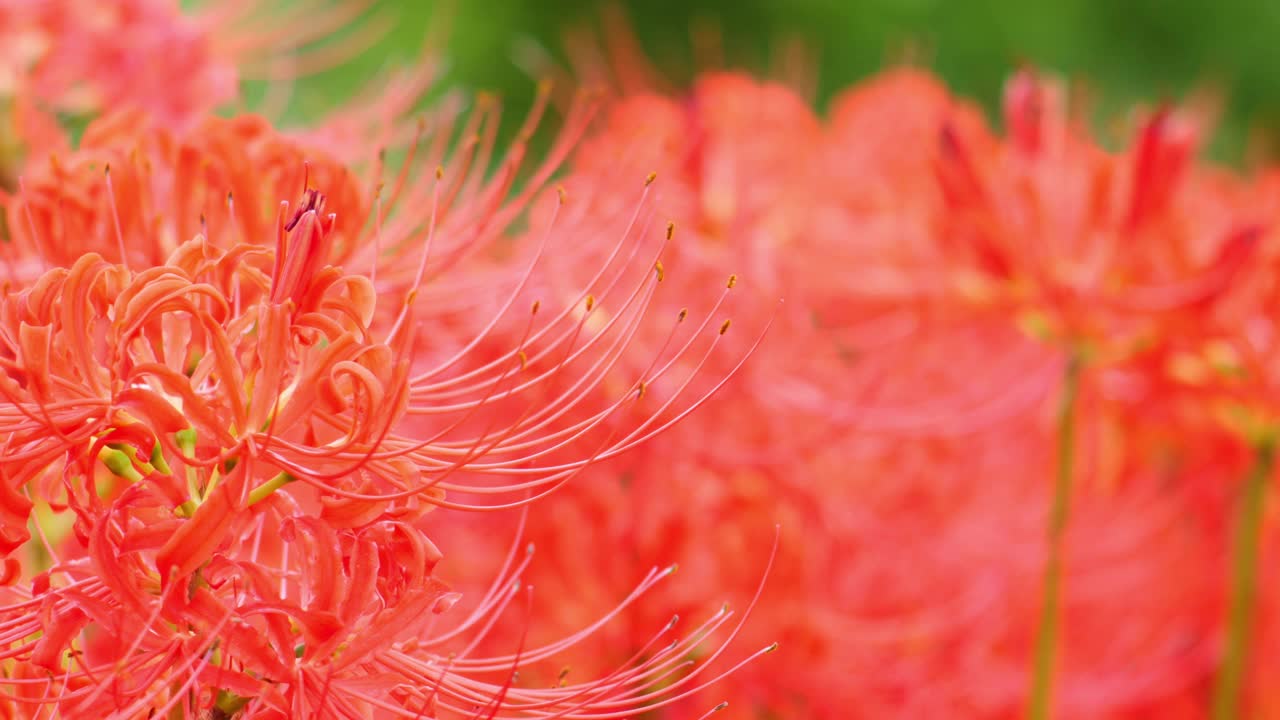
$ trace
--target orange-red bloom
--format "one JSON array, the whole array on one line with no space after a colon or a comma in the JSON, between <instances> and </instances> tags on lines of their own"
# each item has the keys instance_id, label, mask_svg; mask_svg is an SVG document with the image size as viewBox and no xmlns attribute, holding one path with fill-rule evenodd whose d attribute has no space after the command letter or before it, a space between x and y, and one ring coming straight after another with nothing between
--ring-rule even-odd
<instances>
[{"instance_id":1,"label":"orange-red bloom","mask_svg":"<svg viewBox=\"0 0 1280 720\"><path fill-rule=\"evenodd\" d=\"M560 600L544 626L573 627L630 579L613 548L641 560L675 557L697 578L666 595L677 606L694 607L741 583L761 545L744 526L781 521L785 538L775 584L757 609L793 660L784 667L759 666L731 678L729 717L754 717L759 711L808 717L1012 717L1024 712L1038 616L1057 428L1052 411L1068 349L1094 359L1081 394L1075 517L1067 531L1064 618L1057 705L1060 717L1174 716L1204 705L1219 656L1225 519L1230 485L1249 465L1247 443L1215 422L1203 395L1176 389L1164 358L1216 322L1237 323L1242 308L1254 307L1268 216L1256 186L1193 161L1194 134L1186 116L1169 110L1148 118L1131 150L1106 151L1064 114L1053 86L1021 74L1010 82L1007 137L992 132L981 115L923 72L895 69L840 97L825 125L786 89L730 74L708 74L677 100L642 91L620 98L581 148L565 181L585 228L625 211L616 195L598 192L621 167L656 166L668 182L655 197L660 219L675 225L659 263L678 299L654 298L674 312L701 293L704 304L718 307L728 267L748 286L735 301L761 310L786 297L762 347L722 396L672 433L612 465L617 482L571 488L547 514L530 518L530 535L560 566L537 581ZM599 656L617 656L643 636L598 636ZM696 717L704 706L694 703L664 716ZM660 348L664 334L637 338Z\"/></svg>"},{"instance_id":2,"label":"orange-red bloom","mask_svg":"<svg viewBox=\"0 0 1280 720\"><path fill-rule=\"evenodd\" d=\"M437 506L473 509L522 506L669 427L705 398L686 390L727 328L708 325L680 344L646 353L644 373L624 364L661 278L653 260L666 238L646 221L652 177L636 177L630 222L616 226L608 256L590 274L564 273L574 288L531 283L565 228L563 196L533 215L535 250L513 266L493 244L522 213L534 190L506 198L524 149L514 148L495 181L484 177L493 138L460 152L457 169L419 179L410 166L384 189L378 162L356 171L302 140L282 136L259 119L207 120L185 132L155 126L139 115L117 115L89 127L81 150L38 170L5 202L14 236L5 248L8 293L0 302L0 372L5 579L10 584L2 614L4 658L35 673L9 678L25 709L47 705L75 716L109 699L128 714L216 708L261 717L309 716L323 708L379 715L474 713L487 717L620 715L703 686L702 670L682 675L682 657L720 627L738 632L724 611L669 647L640 655L603 678L546 692L524 691L511 673L562 650L594 629L485 661L473 655L466 631L488 632L486 618L521 596L510 583L525 567L509 563L474 615L442 628L427 623L454 598L432 572L441 555L425 536L424 515ZM534 176L544 180L581 128L582 114ZM663 402L632 410L648 389L671 384ZM441 154L448 143L444 141L414 141L411 153ZM655 571L641 583L641 591L668 573Z\"/></svg>"}]
</instances>

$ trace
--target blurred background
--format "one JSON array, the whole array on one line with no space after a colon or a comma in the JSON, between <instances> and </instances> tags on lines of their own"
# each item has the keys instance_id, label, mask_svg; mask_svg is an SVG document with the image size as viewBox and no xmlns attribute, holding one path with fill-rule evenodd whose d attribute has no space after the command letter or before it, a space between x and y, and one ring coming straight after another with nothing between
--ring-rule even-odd
<instances>
[{"instance_id":1,"label":"blurred background","mask_svg":"<svg viewBox=\"0 0 1280 720\"><path fill-rule=\"evenodd\" d=\"M1280 4L1263 0L1230 0L1209 5L1201 0L1085 0L1046 2L1009 0L609 0L624 11L654 62L675 80L690 73L690 30L700 22L719 26L727 59L735 66L763 71L784 41L798 38L817 58L818 101L888 65L909 58L940 73L956 91L993 107L1009 69L1025 63L1087 81L1096 101L1098 119L1113 117L1134 103L1178 99L1195 90L1221 96L1224 113L1209 150L1217 159L1239 165L1280 133ZM389 62L413 58L429 26L442 17L450 17L446 57L450 66L446 84L468 90L492 90L501 94L514 117L532 100L533 80L514 62L515 48L531 41L559 55L566 27L600 26L602 2L596 0L453 0L444 4L426 0L378 0L376 11L395 18L390 35L354 62L302 84L292 112L309 115L356 88Z\"/></svg>"}]
</instances>

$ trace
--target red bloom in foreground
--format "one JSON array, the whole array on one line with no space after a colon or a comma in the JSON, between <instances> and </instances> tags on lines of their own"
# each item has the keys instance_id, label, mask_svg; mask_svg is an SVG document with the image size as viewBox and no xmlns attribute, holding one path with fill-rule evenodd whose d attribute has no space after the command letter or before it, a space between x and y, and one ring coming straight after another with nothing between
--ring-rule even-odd
<instances>
[{"instance_id":1,"label":"red bloom in foreground","mask_svg":"<svg viewBox=\"0 0 1280 720\"><path fill-rule=\"evenodd\" d=\"M509 641L506 653L485 659L473 653L497 612L534 601L516 582L529 561L514 551L470 617L446 613L456 598L432 572L442 553L426 537L430 509L524 505L671 426L706 398L684 391L706 363L696 339L649 355L646 373L622 371L661 276L652 261L665 236L636 227L614 236L614 253L572 293L516 304L567 219L552 209L533 235L539 246L526 265L505 269L492 248L533 192L505 200L522 149L513 150L496 182L483 177L487 145L462 153L462 172L415 181L402 174L384 201L364 194L355 174L325 157L302 166L305 149L255 120L209 121L190 133L150 134L109 121L89 131L82 154L53 165L7 201L10 219L22 225L8 249L9 291L0 303L1 498L7 588L0 618L0 654L14 670L6 679L23 713L45 706L76 717L110 702L125 716L208 711L251 717L361 716L621 717L696 691L710 680L685 657L719 628L734 636L741 625L724 609L668 645L669 624L645 650L597 680L540 691L518 683L516 672L590 636L599 622L545 646ZM476 264L492 282L481 302L434 303L425 281L438 278L436 293L474 291L462 264ZM632 411L646 390L671 384L677 389L662 403ZM652 176L636 183L633 215L646 215ZM305 188L296 206L280 197L293 182ZM711 348L726 331L703 323ZM639 592L670 573L653 570ZM114 161L110 174L93 166L98 159Z\"/></svg>"}]
</instances>

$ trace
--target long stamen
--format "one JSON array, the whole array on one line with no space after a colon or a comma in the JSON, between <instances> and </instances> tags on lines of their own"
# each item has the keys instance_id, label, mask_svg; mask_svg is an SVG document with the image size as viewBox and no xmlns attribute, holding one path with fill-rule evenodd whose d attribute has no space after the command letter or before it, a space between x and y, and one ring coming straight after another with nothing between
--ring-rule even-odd
<instances>
[{"instance_id":1,"label":"long stamen","mask_svg":"<svg viewBox=\"0 0 1280 720\"><path fill-rule=\"evenodd\" d=\"M117 248L120 255L120 261L122 265L128 267L128 257L120 221L119 213L111 175L110 165L107 165L104 172L105 182L108 194L113 226L115 233L117 244Z\"/></svg>"}]
</instances>

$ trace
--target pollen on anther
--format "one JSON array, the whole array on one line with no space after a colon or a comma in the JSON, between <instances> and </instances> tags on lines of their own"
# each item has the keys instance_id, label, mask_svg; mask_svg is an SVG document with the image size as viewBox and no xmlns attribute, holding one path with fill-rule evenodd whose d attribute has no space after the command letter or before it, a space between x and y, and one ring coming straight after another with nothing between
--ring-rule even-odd
<instances>
[{"instance_id":1,"label":"pollen on anther","mask_svg":"<svg viewBox=\"0 0 1280 720\"><path fill-rule=\"evenodd\" d=\"M656 180L657 174L656 172L650 172L646 178L645 182L645 186L649 186Z\"/></svg>"},{"instance_id":2,"label":"pollen on anther","mask_svg":"<svg viewBox=\"0 0 1280 720\"><path fill-rule=\"evenodd\" d=\"M595 304L595 299L593 295L587 295L585 302L585 309L589 312L594 308Z\"/></svg>"},{"instance_id":3,"label":"pollen on anther","mask_svg":"<svg viewBox=\"0 0 1280 720\"><path fill-rule=\"evenodd\" d=\"M557 185L556 190L558 201L561 205L565 204L567 201L567 191L563 185Z\"/></svg>"},{"instance_id":4,"label":"pollen on anther","mask_svg":"<svg viewBox=\"0 0 1280 720\"><path fill-rule=\"evenodd\" d=\"M435 175L437 180L441 180L444 174L444 170L443 166L438 165L435 171Z\"/></svg>"},{"instance_id":5,"label":"pollen on anther","mask_svg":"<svg viewBox=\"0 0 1280 720\"><path fill-rule=\"evenodd\" d=\"M678 321L683 322L686 318L688 314L688 308L682 308L678 315Z\"/></svg>"},{"instance_id":6,"label":"pollen on anther","mask_svg":"<svg viewBox=\"0 0 1280 720\"><path fill-rule=\"evenodd\" d=\"M666 229L666 238L669 242L673 237L675 226L675 222L668 222Z\"/></svg>"},{"instance_id":7,"label":"pollen on anther","mask_svg":"<svg viewBox=\"0 0 1280 720\"><path fill-rule=\"evenodd\" d=\"M540 300L536 300L532 303L531 310L531 314L535 315L539 312L540 306Z\"/></svg>"},{"instance_id":8,"label":"pollen on anther","mask_svg":"<svg viewBox=\"0 0 1280 720\"><path fill-rule=\"evenodd\" d=\"M647 389L647 383L641 381L638 386L637 393L637 399L643 399L646 393Z\"/></svg>"},{"instance_id":9,"label":"pollen on anther","mask_svg":"<svg viewBox=\"0 0 1280 720\"><path fill-rule=\"evenodd\" d=\"M519 351L518 356L520 364L520 368L522 371L526 369L527 365L527 354L523 351Z\"/></svg>"},{"instance_id":10,"label":"pollen on anther","mask_svg":"<svg viewBox=\"0 0 1280 720\"><path fill-rule=\"evenodd\" d=\"M731 325L731 319L726 319L720 327L719 332L720 335L723 335L727 332Z\"/></svg>"},{"instance_id":11,"label":"pollen on anther","mask_svg":"<svg viewBox=\"0 0 1280 720\"><path fill-rule=\"evenodd\" d=\"M731 274L728 278L726 286L729 290L735 287L737 280L737 274Z\"/></svg>"},{"instance_id":12,"label":"pollen on anther","mask_svg":"<svg viewBox=\"0 0 1280 720\"><path fill-rule=\"evenodd\" d=\"M660 259L655 262L654 268L656 272L658 282L662 282L664 279L664 267Z\"/></svg>"}]
</instances>

